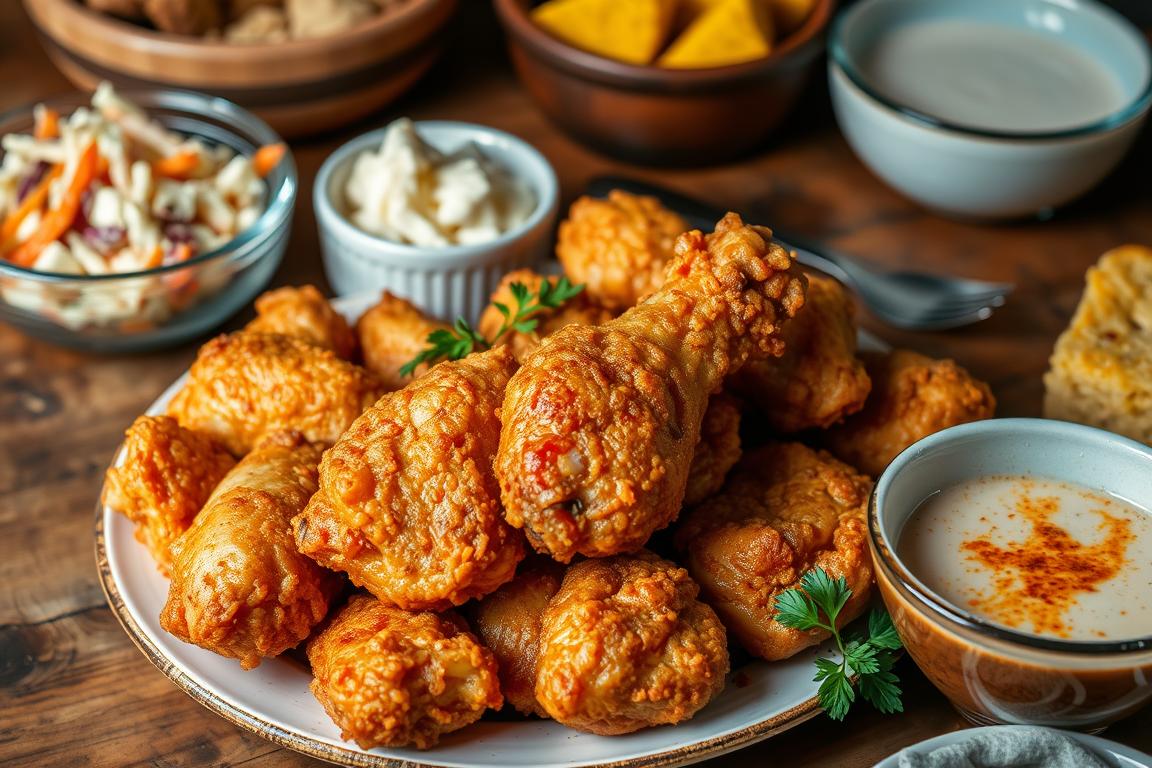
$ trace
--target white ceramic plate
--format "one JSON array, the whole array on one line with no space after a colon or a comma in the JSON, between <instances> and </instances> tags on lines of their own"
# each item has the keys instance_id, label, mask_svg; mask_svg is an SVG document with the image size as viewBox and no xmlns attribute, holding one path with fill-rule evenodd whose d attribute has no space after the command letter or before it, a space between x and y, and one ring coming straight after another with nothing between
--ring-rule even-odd
<instances>
[{"instance_id":1,"label":"white ceramic plate","mask_svg":"<svg viewBox=\"0 0 1152 768\"><path fill-rule=\"evenodd\" d=\"M554 768L605 765L616 768L684 765L740 748L799 724L820 712L813 680L813 656L832 653L827 645L779 663L753 662L733 672L723 693L692 719L676 726L653 728L624 736L602 737L574 731L549 720L482 721L448 736L432 750L398 749L363 750L341 739L338 730L309 691L310 672L289 660L267 660L253 671L243 671L237 662L180 641L160 628L158 618L167 596L168 581L158 573L146 549L134 539L131 522L101 505L96 520L96 552L102 586L119 621L142 652L168 677L197 701L229 720L279 744L329 761L350 766L441 766L455 768L512 768L519 766ZM333 305L352 321L376 301L376 295L337 299ZM183 385L186 375L174 382L148 409L149 414L163 414L171 397ZM862 338L862 346L877 346Z\"/></svg>"},{"instance_id":2,"label":"white ceramic plate","mask_svg":"<svg viewBox=\"0 0 1152 768\"><path fill-rule=\"evenodd\" d=\"M1107 739L1070 731L1059 731L1064 735L1072 738L1114 768L1152 768L1152 756ZM960 742L980 733L997 731L1006 729L1035 728L1034 726L990 726L988 727L966 729L945 734L919 743L909 748L914 752L920 754L928 753L936 749ZM898 768L898 753L876 764L873 768Z\"/></svg>"}]
</instances>

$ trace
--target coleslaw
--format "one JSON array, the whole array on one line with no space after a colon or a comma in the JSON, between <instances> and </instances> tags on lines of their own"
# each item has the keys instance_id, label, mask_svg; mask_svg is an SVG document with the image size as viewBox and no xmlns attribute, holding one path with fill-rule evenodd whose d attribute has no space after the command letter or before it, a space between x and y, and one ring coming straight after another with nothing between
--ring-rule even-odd
<instances>
[{"instance_id":1,"label":"coleslaw","mask_svg":"<svg viewBox=\"0 0 1152 768\"><path fill-rule=\"evenodd\" d=\"M267 186L263 178L278 164L286 149L280 144L263 147L250 157L169 130L103 82L94 92L90 104L63 117L42 104L35 108L33 134L8 133L0 141L4 154L0 169L0 259L28 270L59 275L127 275L182 263L227 244L259 219L266 205ZM135 280L113 281L105 291L75 291L51 285L3 284L0 291L7 302L73 328L128 320L157 324L204 293L219 289L228 279L224 274L215 286L185 270Z\"/></svg>"}]
</instances>

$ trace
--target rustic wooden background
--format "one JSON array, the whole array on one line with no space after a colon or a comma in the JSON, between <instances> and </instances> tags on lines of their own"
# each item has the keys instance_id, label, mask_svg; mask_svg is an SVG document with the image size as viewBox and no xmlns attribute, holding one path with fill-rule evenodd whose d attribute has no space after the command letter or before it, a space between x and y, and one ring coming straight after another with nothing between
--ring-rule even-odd
<instances>
[{"instance_id":1,"label":"rustic wooden background","mask_svg":"<svg viewBox=\"0 0 1152 768\"><path fill-rule=\"evenodd\" d=\"M1038 415L1047 355L1078 299L1084 271L1104 250L1127 241L1152 243L1152 141L1147 132L1123 168L1094 193L1049 221L980 227L954 223L924 212L887 189L856 160L835 128L819 78L789 126L762 155L708 170L661 172L619 164L587 151L553 129L519 90L503 53L502 39L486 3L467 0L444 59L414 93L367 122L293 147L301 170L302 191L292 244L275 284L324 283L309 197L312 180L323 158L341 142L400 115L484 122L512 132L538 145L558 169L566 201L576 197L590 176L611 172L637 175L687 190L759 221L811 237L891 267L914 267L1019 284L1008 306L978 327L942 334L907 334L864 322L887 341L958 360L992 383L1004 415ZM100 592L93 557L93 515L102 475L126 426L192 361L196 344L147 356L96 357L49 346L0 326L0 764L7 766L302 766L319 764L235 727L190 700L147 662L119 627ZM854 768L870 765L906 745L962 726L961 720L906 659L898 670L905 683L907 713L885 718L860 705L842 725L821 717L766 742L709 763L717 768L766 765ZM70 89L46 59L17 0L0 0L0 110ZM1152 752L1152 708L1110 728L1109 737Z\"/></svg>"}]
</instances>

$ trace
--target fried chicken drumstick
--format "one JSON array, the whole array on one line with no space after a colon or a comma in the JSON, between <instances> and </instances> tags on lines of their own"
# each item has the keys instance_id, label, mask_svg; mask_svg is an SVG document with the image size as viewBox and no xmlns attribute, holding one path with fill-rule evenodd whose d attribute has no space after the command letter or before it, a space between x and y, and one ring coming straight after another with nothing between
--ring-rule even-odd
<instances>
[{"instance_id":1,"label":"fried chicken drumstick","mask_svg":"<svg viewBox=\"0 0 1152 768\"><path fill-rule=\"evenodd\" d=\"M342 579L295 551L289 522L317 488L317 467L323 447L306 441L297 433L279 432L269 436L227 474L188 530L175 542L168 598L160 617L161 627L178 638L240 661L245 670L257 666L264 657L274 657L304 640L327 613L330 602L341 587Z\"/></svg>"},{"instance_id":2,"label":"fried chicken drumstick","mask_svg":"<svg viewBox=\"0 0 1152 768\"><path fill-rule=\"evenodd\" d=\"M804 304L804 280L789 254L770 240L770 230L745 225L737 215L729 213L708 237L697 231L681 235L663 287L623 315L601 326L568 325L529 355L509 383L501 414L503 426L495 465L508 522L525 530L535 548L567 563L576 553L597 557L636 550L675 518L683 501L691 459L700 436L702 418L710 395L719 389L726 375L752 354L780 354L782 325Z\"/></svg>"}]
</instances>

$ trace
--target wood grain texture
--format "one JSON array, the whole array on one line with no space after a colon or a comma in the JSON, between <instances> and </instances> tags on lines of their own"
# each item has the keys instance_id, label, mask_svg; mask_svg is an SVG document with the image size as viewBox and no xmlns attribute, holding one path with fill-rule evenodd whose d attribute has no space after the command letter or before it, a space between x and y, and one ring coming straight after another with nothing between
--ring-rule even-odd
<instances>
[{"instance_id":1,"label":"wood grain texture","mask_svg":"<svg viewBox=\"0 0 1152 768\"><path fill-rule=\"evenodd\" d=\"M103 471L128 424L193 360L196 344L149 356L95 357L51 347L0 326L0 766L113 766L291 768L322 765L318 761L285 751L222 720L183 694L146 661L113 619L96 582L92 526ZM294 146L304 189L288 256L276 278L276 284L324 284L308 191L322 159L341 142L400 115L485 122L519 135L537 145L557 168L566 201L575 197L590 177L605 173L638 175L742 211L746 217L833 244L886 266L933 269L982 278L1015 281L1020 287L1006 308L978 327L936 335L898 333L865 319L865 324L891 343L958 360L992 383L1004 415L1038 415L1047 356L1079 297L1084 270L1106 249L1128 241L1152 243L1152 189L1144 178L1152 162L1152 140L1147 131L1122 169L1099 190L1047 222L1029 222L991 227L957 224L923 212L884 187L856 160L836 130L821 87L809 93L772 148L744 162L700 171L653 172L615 163L579 147L548 124L517 87L487 4L468 0L454 28L446 57L415 90L392 108L338 134ZM898 667L907 689L905 715L886 718L861 705L840 725L819 717L776 738L710 762L717 768L776 765L815 768L864 768L905 745L963 726L959 718L906 659ZM47 61L17 3L0 2L0 110L70 89ZM1152 709L1146 709L1105 734L1145 751L1152 751Z\"/></svg>"}]
</instances>

